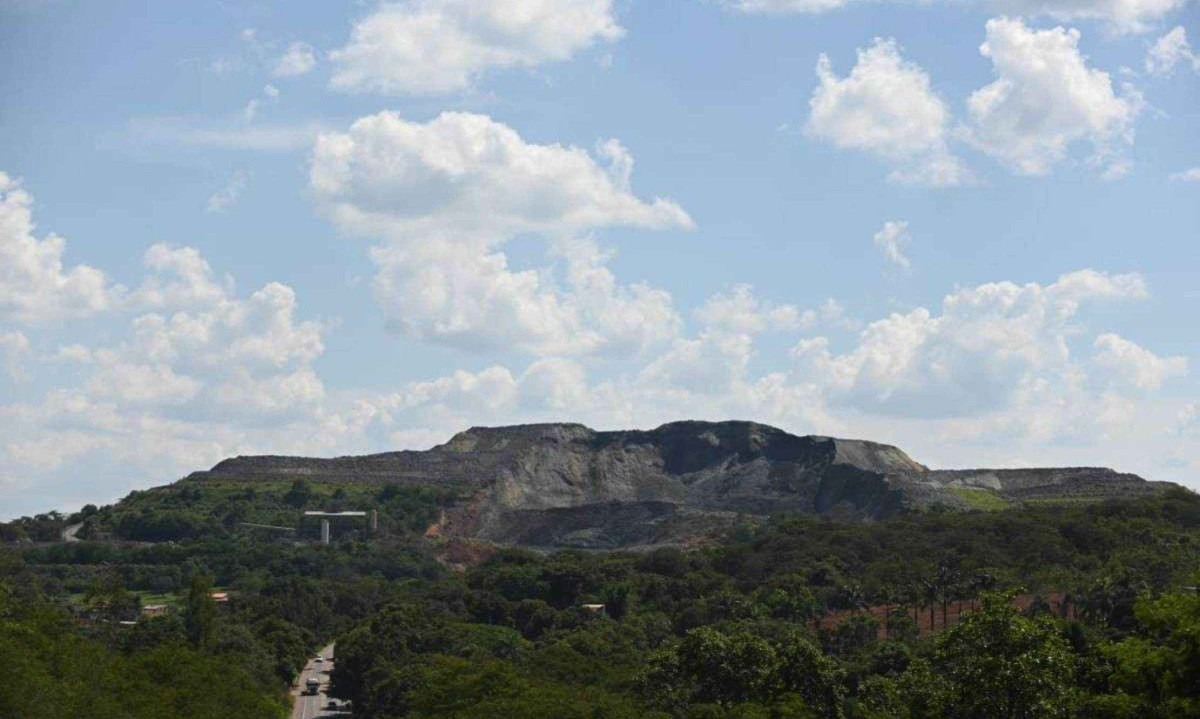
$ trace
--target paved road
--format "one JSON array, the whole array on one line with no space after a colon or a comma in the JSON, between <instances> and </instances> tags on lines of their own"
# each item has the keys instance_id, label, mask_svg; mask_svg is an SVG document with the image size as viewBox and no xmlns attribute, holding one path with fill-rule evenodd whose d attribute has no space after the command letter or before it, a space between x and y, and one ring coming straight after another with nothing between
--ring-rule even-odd
<instances>
[{"instance_id":1,"label":"paved road","mask_svg":"<svg viewBox=\"0 0 1200 719\"><path fill-rule=\"evenodd\" d=\"M336 711L325 709L330 700L326 693L329 683L329 675L333 668L334 643L321 649L320 656L326 660L321 663L316 662L315 657L309 660L291 691L294 698L292 719L314 719L321 717L347 716ZM311 677L316 677L321 683L320 690L317 695L304 694L305 681Z\"/></svg>"}]
</instances>

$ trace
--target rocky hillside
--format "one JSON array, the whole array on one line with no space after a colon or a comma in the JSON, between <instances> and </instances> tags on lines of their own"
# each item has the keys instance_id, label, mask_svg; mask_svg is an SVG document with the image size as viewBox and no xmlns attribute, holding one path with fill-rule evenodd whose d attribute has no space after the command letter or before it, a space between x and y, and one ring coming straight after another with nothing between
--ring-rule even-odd
<instances>
[{"instance_id":1,"label":"rocky hillside","mask_svg":"<svg viewBox=\"0 0 1200 719\"><path fill-rule=\"evenodd\" d=\"M488 428L473 428L432 449L329 459L265 456L231 458L189 479L255 480L306 477L324 482L375 483L455 487L463 498L428 529L428 534L534 546L567 546L599 548L683 541L721 529L740 516L800 512L853 520L874 519L935 506L952 509L995 508L1022 501L1067 500L1152 494L1169 485L1101 468L930 470L895 447L867 441L793 435L769 426L747 422L686 422L669 423L653 430L598 432L577 424L549 424Z\"/></svg>"}]
</instances>

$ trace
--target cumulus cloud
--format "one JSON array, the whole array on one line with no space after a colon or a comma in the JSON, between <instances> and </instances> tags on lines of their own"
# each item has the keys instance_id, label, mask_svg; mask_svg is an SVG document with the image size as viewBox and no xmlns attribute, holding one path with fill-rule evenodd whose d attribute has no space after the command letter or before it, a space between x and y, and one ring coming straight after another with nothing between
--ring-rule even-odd
<instances>
[{"instance_id":1,"label":"cumulus cloud","mask_svg":"<svg viewBox=\"0 0 1200 719\"><path fill-rule=\"evenodd\" d=\"M801 340L793 352L831 399L866 411L899 416L949 416L985 413L1011 406L1016 392L1074 376L1077 370L1067 347L1074 319L1083 303L1105 300L1129 300L1147 296L1143 279L1135 274L1115 275L1086 270L1065 274L1049 285L998 282L960 289L944 298L939 315L923 307L890 316L867 325L853 350L835 355L824 337Z\"/></svg>"},{"instance_id":2,"label":"cumulus cloud","mask_svg":"<svg viewBox=\"0 0 1200 719\"><path fill-rule=\"evenodd\" d=\"M89 398L158 406L180 406L193 413L258 414L297 408L322 397L323 390L310 365L323 352L322 327L314 321L296 321L297 300L292 288L271 282L244 299L233 294L232 281L218 282L196 249L155 245L147 251L143 262L149 273L143 285L130 295L129 307L155 310L134 317L129 326L129 336L120 344L74 355L94 369L85 388Z\"/></svg>"},{"instance_id":3,"label":"cumulus cloud","mask_svg":"<svg viewBox=\"0 0 1200 719\"><path fill-rule=\"evenodd\" d=\"M871 47L858 50L856 64L845 78L836 76L828 56L821 54L816 69L818 84L809 100L810 114L806 129L811 137L830 142L838 147L868 152L897 165L888 178L896 182L937 186L959 185L970 179L966 168L948 149L947 134L951 114L946 105L933 89L928 74L916 64L904 59L894 39L877 38Z\"/></svg>"},{"instance_id":4,"label":"cumulus cloud","mask_svg":"<svg viewBox=\"0 0 1200 719\"><path fill-rule=\"evenodd\" d=\"M1105 333L1096 338L1094 343L1096 364L1109 371L1111 380L1141 390L1157 390L1170 378L1186 374L1188 367L1187 359L1181 356L1161 357L1129 340L1112 333Z\"/></svg>"},{"instance_id":5,"label":"cumulus cloud","mask_svg":"<svg viewBox=\"0 0 1200 719\"><path fill-rule=\"evenodd\" d=\"M339 439L346 422L327 423L324 410L325 389L312 364L324 352L323 326L315 321L298 319L296 293L282 284L270 283L242 298L234 292L232 280L219 281L196 249L155 245L145 253L146 280L112 308L115 320L126 323L115 340L91 346L77 344L60 348L53 361L71 364L73 381L52 389L39 400L0 406L0 424L7 428L0 446L0 476L24 480L87 463L90 477L113 483L93 491L108 492L141 473L160 480L240 451L328 446Z\"/></svg>"},{"instance_id":6,"label":"cumulus cloud","mask_svg":"<svg viewBox=\"0 0 1200 719\"><path fill-rule=\"evenodd\" d=\"M1193 168L1170 174L1170 180L1178 182L1200 182L1200 167L1193 167Z\"/></svg>"},{"instance_id":7,"label":"cumulus cloud","mask_svg":"<svg viewBox=\"0 0 1200 719\"><path fill-rule=\"evenodd\" d=\"M35 227L32 217L32 196L22 188L19 182L0 170L0 316L27 323L90 315L103 310L110 304L111 295L120 289L110 287L101 271L86 265L64 268L65 239L52 234L40 240L34 235Z\"/></svg>"},{"instance_id":8,"label":"cumulus cloud","mask_svg":"<svg viewBox=\"0 0 1200 719\"><path fill-rule=\"evenodd\" d=\"M986 40L979 52L991 60L997 80L973 92L967 102L969 118L968 138L979 148L1022 174L1043 175L1067 157L1070 146L1087 141L1093 149L1090 161L1101 167L1108 177L1119 176L1127 167L1127 147L1132 143L1134 123L1143 105L1140 96L1130 87L1117 94L1108 73L1088 66L1078 47L1080 32L1059 27L1045 30L1030 29L1020 18L993 18L986 23Z\"/></svg>"},{"instance_id":9,"label":"cumulus cloud","mask_svg":"<svg viewBox=\"0 0 1200 719\"><path fill-rule=\"evenodd\" d=\"M335 70L330 84L337 90L391 94L440 94L465 90L481 75L492 68L532 67L548 62L563 61L595 44L618 40L624 32L613 17L612 0L415 0L385 3L354 25L349 44L329 54Z\"/></svg>"},{"instance_id":10,"label":"cumulus cloud","mask_svg":"<svg viewBox=\"0 0 1200 719\"><path fill-rule=\"evenodd\" d=\"M910 269L911 265L909 258L903 252L903 248L912 241L907 221L886 221L881 229L873 237L874 244L884 255L887 260L894 265L905 270Z\"/></svg>"},{"instance_id":11,"label":"cumulus cloud","mask_svg":"<svg viewBox=\"0 0 1200 719\"><path fill-rule=\"evenodd\" d=\"M675 203L658 197L649 203L634 196L628 183L632 161L625 150L606 149L607 168L579 147L528 143L513 129L484 115L446 111L427 123L409 122L391 111L358 119L347 132L325 133L317 139L312 158L309 182L333 218L347 228L358 232L402 237L412 234L455 234L485 245L495 236L529 232L567 234L613 225L659 228L692 226L687 214Z\"/></svg>"},{"instance_id":12,"label":"cumulus cloud","mask_svg":"<svg viewBox=\"0 0 1200 719\"><path fill-rule=\"evenodd\" d=\"M317 60L314 48L306 43L297 41L291 43L284 52L277 60L273 69L273 75L280 77L293 77L305 75L315 67Z\"/></svg>"},{"instance_id":13,"label":"cumulus cloud","mask_svg":"<svg viewBox=\"0 0 1200 719\"><path fill-rule=\"evenodd\" d=\"M211 267L198 250L188 247L177 248L164 243L157 243L146 250L143 256L143 265L149 271L139 286L129 297L129 306L137 310L192 309L216 306L226 301L233 292L233 278L227 275L218 282Z\"/></svg>"},{"instance_id":14,"label":"cumulus cloud","mask_svg":"<svg viewBox=\"0 0 1200 719\"><path fill-rule=\"evenodd\" d=\"M567 357L538 357L522 369L497 364L404 383L391 392L325 392L313 364L323 349L322 326L297 319L294 293L276 284L241 297L193 250L158 245L146 254L148 280L131 295L143 308L123 340L105 346L62 348L59 361L79 362L80 385L51 391L40 403L0 406L0 425L13 428L0 445L0 476L15 478L65 476L83 464L114 487L132 477L163 479L241 452L340 453L429 446L472 424L576 420L601 428L649 426L683 417L708 419L753 418L799 432L863 436L897 442L921 456L927 447L991 441L1005 453L1042 453L1063 440L1119 440L1144 423L1148 400L1187 368L1181 358L1162 357L1110 331L1088 339L1092 352L1074 353L1069 345L1085 334L1083 309L1103 301L1130 301L1148 295L1141 276L1084 270L1066 274L1049 284L998 282L955 290L933 311L920 308L873 321L844 352L823 336L800 341L793 365L761 364L755 358L770 346L757 340L766 332L799 333L845 320L836 302L805 311L759 297L743 284L714 295L694 310L695 333L677 337L656 354L605 377L591 363ZM981 463L977 447L963 455ZM1165 414L1156 431L1171 423Z\"/></svg>"},{"instance_id":15,"label":"cumulus cloud","mask_svg":"<svg viewBox=\"0 0 1200 719\"><path fill-rule=\"evenodd\" d=\"M750 285L741 284L733 286L729 292L715 294L693 312L704 328L727 334L756 334L769 330L785 330L798 328L805 324L805 315L792 305L779 305L761 299L755 295ZM809 322L816 316L811 314Z\"/></svg>"},{"instance_id":16,"label":"cumulus cloud","mask_svg":"<svg viewBox=\"0 0 1200 719\"><path fill-rule=\"evenodd\" d=\"M390 396L364 398L371 421L386 429L388 435L429 445L429 437L444 437L468 424L569 420L601 427L646 426L682 417L707 418L751 417L800 432L832 433L957 445L991 443L1004 450L1044 453L1048 446L1129 437L1161 389L1187 369L1181 358L1162 357L1110 331L1072 347L1085 331L1084 308L1107 301L1132 301L1148 296L1141 276L1084 270L1065 274L1050 284L999 282L957 289L934 311L922 308L886 317L868 325L848 349L835 353L833 341L819 335L799 341L792 366L761 369L756 357L767 346L757 340L765 332L802 332L805 312L758 298L748 286L736 286L710 298L695 310L696 332L677 338L657 355L619 375L598 379L586 363L558 356L538 359L522 372L496 364L478 372L457 371L438 379L410 384Z\"/></svg>"},{"instance_id":17,"label":"cumulus cloud","mask_svg":"<svg viewBox=\"0 0 1200 719\"><path fill-rule=\"evenodd\" d=\"M630 184L633 161L627 150L614 140L601 144L595 158L582 148L527 143L512 129L483 115L446 112L427 123L408 122L395 113L385 112L357 120L347 132L322 134L313 149L309 184L322 210L344 231L377 239L370 256L377 267L375 295L392 323L406 333L470 348L510 347L542 355L631 351L674 334L679 321L668 294L642 284L620 285L606 265L610 257L588 234L604 227L691 228L691 220L681 207L666 199L642 200L633 194ZM557 266L521 270L510 267L502 245L519 235L548 237Z\"/></svg>"}]
</instances>

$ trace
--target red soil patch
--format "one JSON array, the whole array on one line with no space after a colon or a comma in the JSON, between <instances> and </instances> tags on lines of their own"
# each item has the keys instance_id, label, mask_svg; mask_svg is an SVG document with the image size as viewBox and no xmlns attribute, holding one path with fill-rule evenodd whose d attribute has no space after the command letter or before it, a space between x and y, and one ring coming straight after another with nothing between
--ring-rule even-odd
<instances>
[{"instance_id":1,"label":"red soil patch","mask_svg":"<svg viewBox=\"0 0 1200 719\"><path fill-rule=\"evenodd\" d=\"M937 603L933 608L932 619L929 604L916 608L909 607L906 611L907 616L916 620L920 636L926 636L943 630L959 622L964 615L978 608L978 600L957 600L948 603L944 618L941 603ZM1039 598L1048 603L1051 613L1057 616L1069 619L1078 618L1075 603L1066 594L1059 592L1052 592L1047 594L1024 594L1014 597L1012 604L1022 611L1028 610ZM867 614L875 618L879 623L879 639L885 639L885 615L890 611L895 611L899 605L875 605L859 611L845 610L830 613L821 618L818 625L820 629L829 631L834 629L843 621L857 614Z\"/></svg>"}]
</instances>

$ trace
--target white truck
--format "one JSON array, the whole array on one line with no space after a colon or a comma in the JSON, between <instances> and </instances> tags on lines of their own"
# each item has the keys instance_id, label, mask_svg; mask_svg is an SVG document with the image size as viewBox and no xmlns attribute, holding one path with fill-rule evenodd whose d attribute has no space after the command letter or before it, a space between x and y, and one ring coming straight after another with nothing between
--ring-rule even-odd
<instances>
[{"instance_id":1,"label":"white truck","mask_svg":"<svg viewBox=\"0 0 1200 719\"><path fill-rule=\"evenodd\" d=\"M319 679L310 676L305 682L305 694L312 695L316 695L319 693L320 683Z\"/></svg>"}]
</instances>

